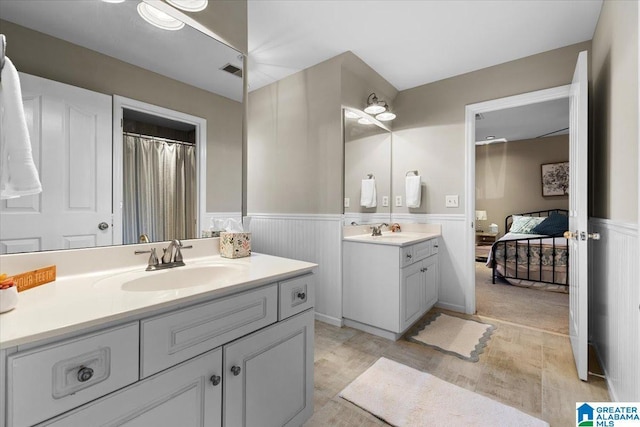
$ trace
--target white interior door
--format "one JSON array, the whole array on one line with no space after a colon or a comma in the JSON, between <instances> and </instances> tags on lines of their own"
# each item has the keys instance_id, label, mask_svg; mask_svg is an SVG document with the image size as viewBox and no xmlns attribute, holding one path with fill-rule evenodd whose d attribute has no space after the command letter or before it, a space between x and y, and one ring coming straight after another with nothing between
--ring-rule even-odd
<instances>
[{"instance_id":1,"label":"white interior door","mask_svg":"<svg viewBox=\"0 0 640 427\"><path fill-rule=\"evenodd\" d=\"M588 152L588 93L587 52L583 51L579 55L571 86L570 105L570 173L569 196L569 282L570 304L570 338L579 379L586 381L588 373L588 240L587 184L588 174L587 156Z\"/></svg>"},{"instance_id":2,"label":"white interior door","mask_svg":"<svg viewBox=\"0 0 640 427\"><path fill-rule=\"evenodd\" d=\"M0 253L6 253L112 245L112 101L110 96L26 74L20 73L24 107L36 166L39 172L43 190L41 194L2 201L0 209Z\"/></svg>"}]
</instances>

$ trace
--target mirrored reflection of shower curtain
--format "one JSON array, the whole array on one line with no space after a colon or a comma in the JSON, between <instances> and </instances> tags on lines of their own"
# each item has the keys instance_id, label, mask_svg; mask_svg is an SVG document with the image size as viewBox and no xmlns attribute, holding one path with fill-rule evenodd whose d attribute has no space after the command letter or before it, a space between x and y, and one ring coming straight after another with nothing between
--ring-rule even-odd
<instances>
[{"instance_id":1,"label":"mirrored reflection of shower curtain","mask_svg":"<svg viewBox=\"0 0 640 427\"><path fill-rule=\"evenodd\" d=\"M123 221L123 243L137 243L141 234L147 234L151 241L162 241L197 237L196 232L196 169L195 146L167 142L163 140L140 136L124 135L123 140L124 167L123 176L124 180Z\"/></svg>"}]
</instances>

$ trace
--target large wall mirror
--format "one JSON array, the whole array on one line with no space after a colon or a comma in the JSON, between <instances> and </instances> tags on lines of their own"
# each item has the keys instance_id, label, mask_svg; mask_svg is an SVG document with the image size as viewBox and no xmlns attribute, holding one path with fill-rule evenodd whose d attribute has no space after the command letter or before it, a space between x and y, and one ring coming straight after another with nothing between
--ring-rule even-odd
<instances>
[{"instance_id":1,"label":"large wall mirror","mask_svg":"<svg viewBox=\"0 0 640 427\"><path fill-rule=\"evenodd\" d=\"M174 31L159 29L146 22L137 11L138 1L121 2L62 0L2 0L1 29L7 40L6 53L24 78L23 93L34 158L42 179L43 191L40 195L2 201L0 205L0 254L85 247L137 242L139 234L148 234L151 240L200 237L213 217L239 216L242 209L242 183L243 59L239 52L188 25ZM139 137L154 137L154 153L162 146L176 157L189 156L173 152L183 146L195 156L178 168L187 170L177 185L187 189L182 196L159 200L140 189L131 191L131 182L122 182L132 176L139 181L150 176L138 163L126 163L126 153L136 151ZM124 233L127 219L126 199L137 204L137 211L162 228L176 227L175 221L184 221L186 232L155 234L150 225ZM156 214L147 198L157 206L167 205L166 200L176 200L169 210L177 210L176 219L166 220L167 213ZM150 182L149 187L168 186L166 177ZM89 99L88 92L95 94L97 100Z\"/></svg>"},{"instance_id":2,"label":"large wall mirror","mask_svg":"<svg viewBox=\"0 0 640 427\"><path fill-rule=\"evenodd\" d=\"M345 221L347 225L352 223L363 224L382 222L389 222L391 217L391 132L385 125L359 110L343 107L344 133L344 209Z\"/></svg>"}]
</instances>

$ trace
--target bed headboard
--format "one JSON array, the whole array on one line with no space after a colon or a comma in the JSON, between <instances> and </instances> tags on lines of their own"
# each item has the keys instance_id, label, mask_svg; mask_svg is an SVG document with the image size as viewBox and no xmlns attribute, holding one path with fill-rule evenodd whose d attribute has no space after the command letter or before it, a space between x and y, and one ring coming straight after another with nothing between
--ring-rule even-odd
<instances>
[{"instance_id":1,"label":"bed headboard","mask_svg":"<svg viewBox=\"0 0 640 427\"><path fill-rule=\"evenodd\" d=\"M533 212L519 213L508 215L505 219L505 232L506 234L509 230L513 221L513 215L522 216L528 216L545 217L549 216L553 213L558 213L563 215L568 216L568 210L564 209L552 209L548 210L536 211Z\"/></svg>"}]
</instances>

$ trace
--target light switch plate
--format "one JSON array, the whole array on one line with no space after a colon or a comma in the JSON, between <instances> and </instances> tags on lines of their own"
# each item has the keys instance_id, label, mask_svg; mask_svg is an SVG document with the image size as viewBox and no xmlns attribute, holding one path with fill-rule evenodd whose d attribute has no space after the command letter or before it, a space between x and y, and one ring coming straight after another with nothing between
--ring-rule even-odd
<instances>
[{"instance_id":1,"label":"light switch plate","mask_svg":"<svg viewBox=\"0 0 640 427\"><path fill-rule=\"evenodd\" d=\"M350 207L350 200L349 198L345 198L344 201L344 207L346 208Z\"/></svg>"},{"instance_id":2,"label":"light switch plate","mask_svg":"<svg viewBox=\"0 0 640 427\"><path fill-rule=\"evenodd\" d=\"M382 199L382 206L384 207L388 207L389 205L389 197L387 196L383 196Z\"/></svg>"},{"instance_id":3,"label":"light switch plate","mask_svg":"<svg viewBox=\"0 0 640 427\"><path fill-rule=\"evenodd\" d=\"M445 198L445 207L450 208L457 208L459 205L458 195L446 195Z\"/></svg>"},{"instance_id":4,"label":"light switch plate","mask_svg":"<svg viewBox=\"0 0 640 427\"><path fill-rule=\"evenodd\" d=\"M395 206L397 207L401 207L402 205L402 196L396 196L395 199Z\"/></svg>"}]
</instances>

